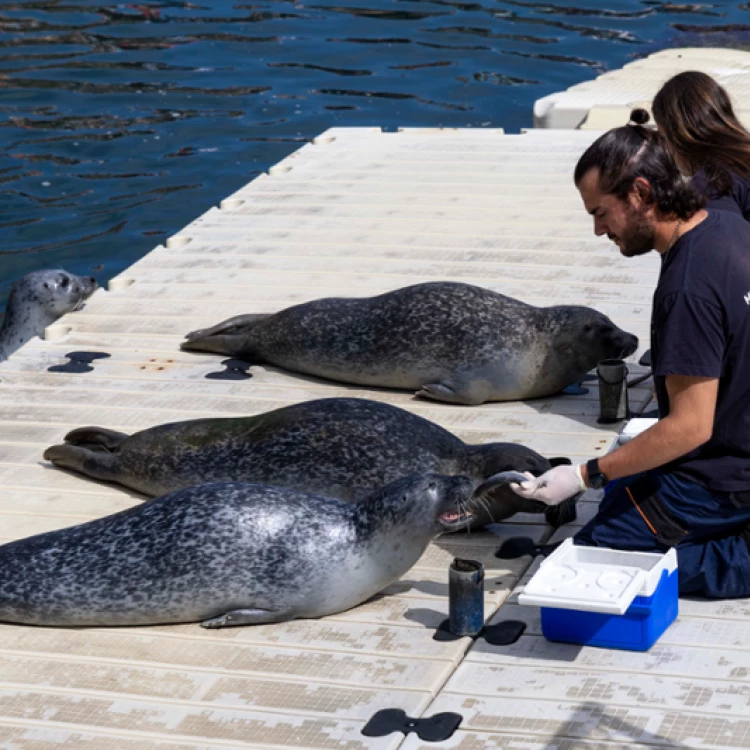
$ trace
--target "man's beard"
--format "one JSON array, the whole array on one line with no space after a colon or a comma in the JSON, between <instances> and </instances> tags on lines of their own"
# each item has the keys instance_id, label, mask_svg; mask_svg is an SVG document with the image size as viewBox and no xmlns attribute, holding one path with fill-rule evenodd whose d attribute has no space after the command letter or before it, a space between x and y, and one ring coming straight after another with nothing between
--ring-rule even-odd
<instances>
[{"instance_id":1,"label":"man's beard","mask_svg":"<svg viewBox=\"0 0 750 750\"><path fill-rule=\"evenodd\" d=\"M619 238L621 243L620 250L621 254L626 257L636 257L647 253L654 249L655 239L655 228L653 223L649 222L645 215L646 213L633 208L628 210L628 216L629 222L627 228Z\"/></svg>"}]
</instances>

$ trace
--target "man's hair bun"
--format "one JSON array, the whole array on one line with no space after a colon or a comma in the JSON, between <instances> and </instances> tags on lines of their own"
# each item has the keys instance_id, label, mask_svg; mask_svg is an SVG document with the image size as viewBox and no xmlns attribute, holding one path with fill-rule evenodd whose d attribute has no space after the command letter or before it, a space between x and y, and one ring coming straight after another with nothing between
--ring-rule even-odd
<instances>
[{"instance_id":1,"label":"man's hair bun","mask_svg":"<svg viewBox=\"0 0 750 750\"><path fill-rule=\"evenodd\" d=\"M641 108L636 108L631 111L630 116L630 123L637 125L644 125L649 122L650 118L649 112L645 109Z\"/></svg>"}]
</instances>

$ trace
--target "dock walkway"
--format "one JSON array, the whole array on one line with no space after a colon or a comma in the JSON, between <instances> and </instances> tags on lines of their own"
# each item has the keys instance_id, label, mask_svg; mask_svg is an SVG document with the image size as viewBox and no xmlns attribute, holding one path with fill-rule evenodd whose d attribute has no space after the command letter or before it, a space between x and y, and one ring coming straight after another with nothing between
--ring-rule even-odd
<instances>
[{"instance_id":1,"label":"dock walkway","mask_svg":"<svg viewBox=\"0 0 750 750\"><path fill-rule=\"evenodd\" d=\"M240 313L266 312L326 295L366 296L423 281L452 279L475 283L535 304L586 304L597 308L642 339L633 361L648 347L650 302L658 271L657 257L623 259L605 238L596 238L570 177L576 159L596 134L586 131L423 130L332 129L211 209L93 295L84 311L67 316L0 366L0 538L2 542L92 519L142 502L136 494L54 469L41 459L43 450L76 426L97 425L130 432L168 421L218 415L249 415L320 396L347 395L387 401L434 420L467 441L517 440L545 454L584 459L607 451L620 428L599 425L596 383L583 395L463 408L416 399L411 394L338 385L258 366L247 381L214 381L204 376L221 369L219 357L179 351L184 333ZM747 602L683 603L679 620L648 653L642 654L550 644L540 635L538 612L515 604L517 587L535 564L529 556L509 561L493 557L503 538L524 534L545 542L552 531L535 517L521 515L482 534L444 536L431 546L416 567L382 596L349 612L320 620L208 631L194 625L131 628L49 629L0 625L0 747L16 750L85 749L328 748L342 750L431 747L516 750L639 747L750 748L750 638L746 635ZM528 629L514 645L502 647L464 638L450 643L433 640L434 629L447 615L447 567L454 556L481 559L486 566L486 619L523 619ZM380 708L400 708L413 718L453 710L464 720L452 739L438 745L398 734L375 739L360 734L367 720ZM48 371L75 351L105 352L89 372L74 374ZM634 411L646 409L652 394L648 382L630 392ZM578 525L592 515L596 497L580 502Z\"/></svg>"}]
</instances>

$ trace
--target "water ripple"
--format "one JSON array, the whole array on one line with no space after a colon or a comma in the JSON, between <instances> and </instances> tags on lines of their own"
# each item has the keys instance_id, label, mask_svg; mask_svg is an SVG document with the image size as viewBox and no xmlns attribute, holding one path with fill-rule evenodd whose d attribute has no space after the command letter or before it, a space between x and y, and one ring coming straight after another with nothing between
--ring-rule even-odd
<instances>
[{"instance_id":1,"label":"water ripple","mask_svg":"<svg viewBox=\"0 0 750 750\"><path fill-rule=\"evenodd\" d=\"M458 33L473 36L480 36L484 38L495 39L505 39L515 41L537 44L554 44L560 40L556 38L509 34L505 33L494 32L490 29L478 27L443 27L428 30L435 33Z\"/></svg>"},{"instance_id":2,"label":"water ripple","mask_svg":"<svg viewBox=\"0 0 750 750\"><path fill-rule=\"evenodd\" d=\"M445 12L430 12L398 11L378 9L335 6L314 5L310 8L323 10L331 12L348 14L362 18L373 18L381 20L415 21L438 16L450 15Z\"/></svg>"},{"instance_id":3,"label":"water ripple","mask_svg":"<svg viewBox=\"0 0 750 750\"><path fill-rule=\"evenodd\" d=\"M337 75L348 76L369 76L373 73L368 70L363 70L336 68L306 63L268 63L268 67L287 68L301 68L311 70L316 70Z\"/></svg>"},{"instance_id":4,"label":"water ripple","mask_svg":"<svg viewBox=\"0 0 750 750\"><path fill-rule=\"evenodd\" d=\"M530 126L533 100L670 44L748 43L750 4L684 3L661 0L566 0L343 0L329 5L322 0L153 0L107 4L98 0L9 0L0 11L0 309L11 279L32 269L61 264L78 273L97 273L102 283L217 202L330 127L503 127L509 132Z\"/></svg>"}]
</instances>

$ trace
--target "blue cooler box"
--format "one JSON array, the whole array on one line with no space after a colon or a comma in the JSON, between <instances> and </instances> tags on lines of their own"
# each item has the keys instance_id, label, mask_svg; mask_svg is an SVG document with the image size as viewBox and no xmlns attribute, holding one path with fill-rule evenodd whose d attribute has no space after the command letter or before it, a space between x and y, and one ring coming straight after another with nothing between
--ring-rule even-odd
<instances>
[{"instance_id":1,"label":"blue cooler box","mask_svg":"<svg viewBox=\"0 0 750 750\"><path fill-rule=\"evenodd\" d=\"M545 560L519 596L519 604L541 606L542 633L548 640L603 647L642 651L649 649L678 615L678 581L676 552L673 548L664 554L622 551L599 547L576 546L568 539Z\"/></svg>"}]
</instances>

